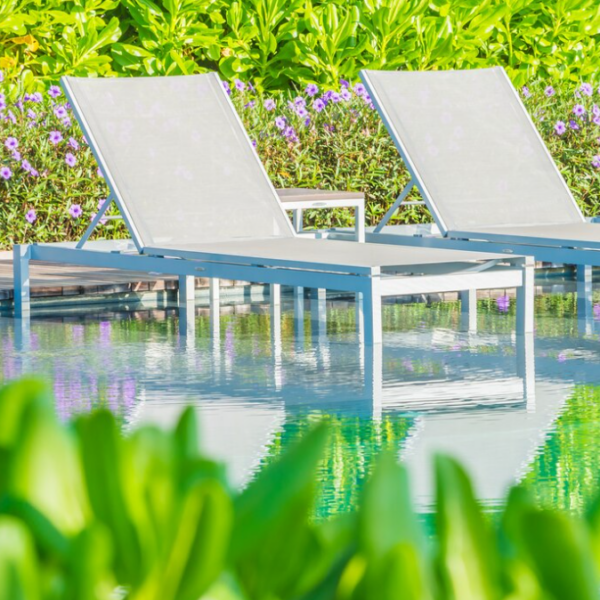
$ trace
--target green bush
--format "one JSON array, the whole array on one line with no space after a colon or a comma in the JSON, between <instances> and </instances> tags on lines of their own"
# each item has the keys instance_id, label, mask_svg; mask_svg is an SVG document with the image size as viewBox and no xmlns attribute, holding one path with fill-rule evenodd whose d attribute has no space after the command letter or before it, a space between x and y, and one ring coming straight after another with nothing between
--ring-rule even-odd
<instances>
[{"instance_id":1,"label":"green bush","mask_svg":"<svg viewBox=\"0 0 600 600\"><path fill-rule=\"evenodd\" d=\"M374 599L460 600L596 599L600 597L600 504L596 502L585 520L537 507L525 489L516 487L509 493L504 511L495 524L485 517L475 499L468 477L457 463L444 456L436 460L435 534L427 536L410 502L407 474L390 453L380 456L366 485L357 511L318 522L310 517L315 499L315 476L329 433L322 425L307 433L303 439L262 471L242 492L229 490L222 467L198 453L195 422L191 408L184 412L174 431L166 432L146 425L123 437L110 412L98 411L77 419L71 426L58 422L47 389L36 381L22 381L0 389L0 600L100 600L118 597L145 600L370 600Z\"/></svg>"},{"instance_id":2,"label":"green bush","mask_svg":"<svg viewBox=\"0 0 600 600\"><path fill-rule=\"evenodd\" d=\"M231 89L233 100L276 187L303 187L363 191L367 198L366 223L376 225L409 178L387 132L360 87L344 88L339 92L321 90L312 97L305 92L296 96L289 94L261 95L239 81ZM0 94L0 107L5 106L0 143L0 248L10 248L14 243L59 241L79 239L108 191L62 93L54 98L47 93L27 94L11 103L4 88L4 95ZM599 214L600 190L600 92L590 86L559 85L551 96L545 83L539 82L527 89L526 104L584 213L591 216ZM350 208L331 211L306 211L306 226L313 227L348 226L354 222ZM412 206L400 210L393 223L430 221L430 216L422 207ZM102 237L123 237L127 234L121 221L109 220L100 228ZM577 104L584 110L580 117L572 113ZM555 128L563 122L565 131L559 134ZM52 93L56 95L61 91L53 86ZM111 208L109 215L117 215Z\"/></svg>"},{"instance_id":3,"label":"green bush","mask_svg":"<svg viewBox=\"0 0 600 600\"><path fill-rule=\"evenodd\" d=\"M360 68L417 69L463 68L503 64L519 86L535 77L577 80L596 76L600 52L600 7L595 0L398 0L39 0L4 0L0 6L0 67L27 92L56 80L61 75L187 74L211 69L219 71L225 78L251 79L262 89L279 89L310 82L337 85L340 78L355 79Z\"/></svg>"}]
</instances>

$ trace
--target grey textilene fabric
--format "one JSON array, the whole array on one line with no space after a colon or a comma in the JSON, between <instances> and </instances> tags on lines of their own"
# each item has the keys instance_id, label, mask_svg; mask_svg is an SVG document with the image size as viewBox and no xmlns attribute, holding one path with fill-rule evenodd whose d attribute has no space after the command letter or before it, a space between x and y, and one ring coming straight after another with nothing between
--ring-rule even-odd
<instances>
[{"instance_id":1,"label":"grey textilene fabric","mask_svg":"<svg viewBox=\"0 0 600 600\"><path fill-rule=\"evenodd\" d=\"M522 106L503 70L498 68L462 71L426 71L420 72L366 71L366 83L370 82L375 102L387 113L391 127L404 145L436 208L448 230L474 231L479 227L536 224L540 225L581 222L582 218L573 201L568 190L523 110Z\"/></svg>"},{"instance_id":2,"label":"grey textilene fabric","mask_svg":"<svg viewBox=\"0 0 600 600\"><path fill-rule=\"evenodd\" d=\"M260 237L292 237L293 233L272 186L265 174L237 116L223 92L218 76L211 74L175 77L122 78L65 78L77 111L83 116L97 150L106 164L119 196L129 212L144 246L172 243L196 243Z\"/></svg>"},{"instance_id":3,"label":"grey textilene fabric","mask_svg":"<svg viewBox=\"0 0 600 600\"><path fill-rule=\"evenodd\" d=\"M471 239L477 239L494 240L510 243L522 244L543 245L564 248L600 248L600 224L587 222L553 225L545 225L480 228L473 232L464 232L465 236Z\"/></svg>"},{"instance_id":4,"label":"grey textilene fabric","mask_svg":"<svg viewBox=\"0 0 600 600\"><path fill-rule=\"evenodd\" d=\"M496 259L506 259L507 255L445 249L391 245L370 243L366 244L348 241L325 240L298 237L291 239L266 239L231 241L222 243L163 246L156 248L147 248L147 252L176 256L183 256L187 253L205 253L223 257L224 263L226 257L240 257L243 264L260 264L260 259L274 259L288 262L290 267L299 266L304 262L317 263L323 265L350 265L354 267L415 267L421 265L440 265L473 261L486 261Z\"/></svg>"}]
</instances>

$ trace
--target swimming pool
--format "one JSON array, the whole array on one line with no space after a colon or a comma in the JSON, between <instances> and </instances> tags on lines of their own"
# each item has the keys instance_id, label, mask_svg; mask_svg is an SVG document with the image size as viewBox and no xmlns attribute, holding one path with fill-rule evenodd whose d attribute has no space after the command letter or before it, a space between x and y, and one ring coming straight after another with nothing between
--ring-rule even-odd
<instances>
[{"instance_id":1,"label":"swimming pool","mask_svg":"<svg viewBox=\"0 0 600 600\"><path fill-rule=\"evenodd\" d=\"M206 452L226 462L232 484L242 486L317 421L329 421L332 435L320 469L321 492L315 514L322 517L351 509L374 457L383 449L392 449L409 467L416 504L426 512L434 501L430 458L440 450L461 459L474 478L476 492L488 510L495 511L509 485L518 480L531 487L543 504L581 512L597 490L600 468L600 314L591 313L586 322L576 319L574 294L550 294L536 298L536 335L526 338L514 336L514 308L501 301L479 301L478 332L463 331L458 303L384 305L384 345L373 350L361 344L355 331L355 310L352 302L328 301L326 322L310 320L318 311L306 301L303 314L285 301L280 314L271 314L267 303L222 307L218 335L212 337L209 313L199 307L193 317L196 331L194 337L179 336L176 308L133 310L102 309L34 315L30 323L6 317L0 318L0 379L6 381L28 373L41 374L53 384L59 416L66 420L95 406L106 406L119 415L124 431L140 423L173 424L184 404L193 404L199 413L202 444Z\"/></svg>"}]
</instances>

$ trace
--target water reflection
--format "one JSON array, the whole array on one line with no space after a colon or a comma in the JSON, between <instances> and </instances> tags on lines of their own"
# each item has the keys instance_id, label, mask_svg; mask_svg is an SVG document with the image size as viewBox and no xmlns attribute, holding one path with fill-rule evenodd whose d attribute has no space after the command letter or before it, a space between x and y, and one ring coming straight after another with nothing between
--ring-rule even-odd
<instances>
[{"instance_id":1,"label":"water reflection","mask_svg":"<svg viewBox=\"0 0 600 600\"><path fill-rule=\"evenodd\" d=\"M297 294L292 300L272 307L257 304L223 309L220 314L197 308L179 312L175 309L71 314L34 317L31 322L0 318L0 371L5 381L27 373L42 373L52 381L59 414L65 419L96 406L106 406L120 416L124 429L145 421L164 426L174 423L183 405L191 402L200 412L201 438L206 451L226 462L234 485L244 485L258 469L269 463L318 419L329 421L333 436L320 470L322 490L317 513L324 516L351 508L375 454L384 449L394 449L410 468L417 502L426 510L432 500L431 456L441 450L460 458L474 475L478 496L492 508L499 502L507 486L520 479L533 487L541 501L580 510L593 494L600 469L595 466L600 428L598 321L590 309L585 328L575 318L575 298L568 295L538 298L537 336L515 337L512 307L480 301L475 333L472 322L466 329L457 304L387 305L384 309L384 345L365 347L355 330L356 308L353 302L331 302L324 311L324 298L305 299Z\"/></svg>"}]
</instances>

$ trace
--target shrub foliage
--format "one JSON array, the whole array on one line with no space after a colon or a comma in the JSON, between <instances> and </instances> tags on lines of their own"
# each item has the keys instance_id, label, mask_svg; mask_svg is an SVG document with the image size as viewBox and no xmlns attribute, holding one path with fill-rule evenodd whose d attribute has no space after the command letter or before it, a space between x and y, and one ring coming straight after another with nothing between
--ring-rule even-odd
<instances>
[{"instance_id":1,"label":"shrub foliage","mask_svg":"<svg viewBox=\"0 0 600 600\"><path fill-rule=\"evenodd\" d=\"M411 505L407 474L391 454L383 454L376 463L356 511L320 522L310 518L315 498L315 475L327 442L328 430L320 425L265 469L242 492L229 490L222 467L198 453L197 428L191 408L183 413L175 429L169 432L145 425L123 438L111 413L97 410L67 426L57 420L46 387L34 381L22 381L0 390L0 599L57 600L107 600L115 597L150 600L360 600L404 598L418 600L521 600L539 598L590 600L600 598L599 511L597 503L585 519L538 508L524 488L513 488L497 526L484 517L463 468L448 457L437 457L435 535L426 535Z\"/></svg>"},{"instance_id":2,"label":"shrub foliage","mask_svg":"<svg viewBox=\"0 0 600 600\"><path fill-rule=\"evenodd\" d=\"M4 0L0 5L0 67L6 70L11 80L19 82L29 90L46 82L55 82L60 75L128 75L187 74L212 69L229 78L253 79L262 89L286 88L293 82L335 84L341 78L354 79L361 68L416 69L467 68L498 64L505 66L519 86L536 76L575 80L595 76L600 55L600 7L595 0L381 0L42 0Z\"/></svg>"},{"instance_id":3,"label":"shrub foliage","mask_svg":"<svg viewBox=\"0 0 600 600\"><path fill-rule=\"evenodd\" d=\"M237 79L228 89L263 162L277 187L301 187L363 191L367 196L367 224L377 223L410 177L361 84L342 86L337 92L310 85L299 94L263 95ZM8 249L15 243L61 241L79 238L109 192L59 87L53 85L47 92L29 93L11 102L6 91L0 98L0 248ZM539 82L521 90L527 107L584 213L591 216L598 214L600 197L600 91L588 84L552 86ZM306 227L350 226L354 221L350 208L330 211L306 211ZM423 222L431 219L423 207L412 205L401 210L392 222ZM109 219L99 229L101 237L123 237L127 234L121 221ZM117 216L112 207L107 215Z\"/></svg>"}]
</instances>

